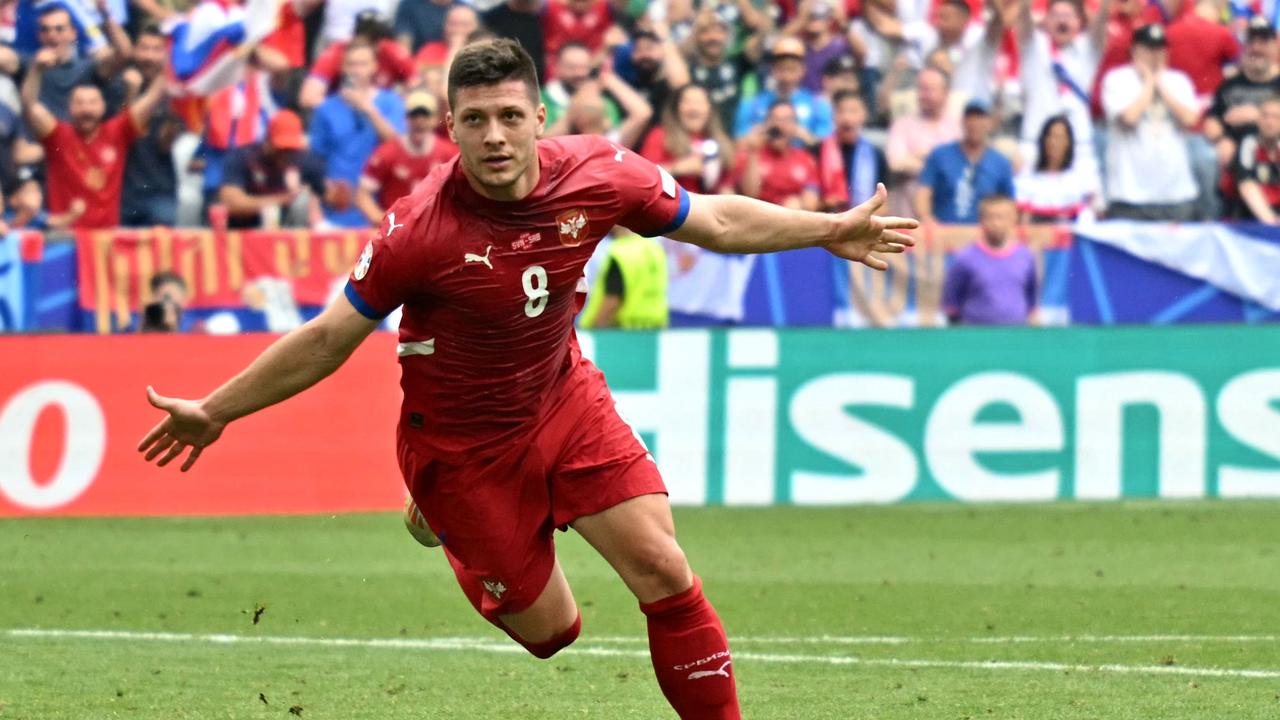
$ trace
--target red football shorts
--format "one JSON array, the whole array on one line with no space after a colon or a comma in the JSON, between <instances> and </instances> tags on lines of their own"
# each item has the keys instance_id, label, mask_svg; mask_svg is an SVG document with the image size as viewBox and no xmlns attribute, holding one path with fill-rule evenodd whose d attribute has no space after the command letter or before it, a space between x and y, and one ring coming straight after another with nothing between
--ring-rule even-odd
<instances>
[{"instance_id":1,"label":"red football shorts","mask_svg":"<svg viewBox=\"0 0 1280 720\"><path fill-rule=\"evenodd\" d=\"M564 378L565 385L538 425L525 436L460 464L433 459L400 440L399 461L410 493L442 545L468 600L489 620L526 609L537 599L548 581L555 561L553 533L580 517L595 514L634 497L667 491L654 461L633 430L618 414L601 372L584 359Z\"/></svg>"}]
</instances>

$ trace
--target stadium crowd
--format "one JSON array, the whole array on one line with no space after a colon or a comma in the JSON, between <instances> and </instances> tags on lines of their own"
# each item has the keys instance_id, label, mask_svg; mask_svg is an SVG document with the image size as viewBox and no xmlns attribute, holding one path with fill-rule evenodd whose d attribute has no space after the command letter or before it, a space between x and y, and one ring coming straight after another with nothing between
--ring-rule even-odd
<instances>
[{"instance_id":1,"label":"stadium crowd","mask_svg":"<svg viewBox=\"0 0 1280 720\"><path fill-rule=\"evenodd\" d=\"M1280 204L1280 75L1275 27L1264 17L1220 0L721 0L487 0L283 0L275 29L263 42L245 48L250 68L239 82L204 98L176 92L163 23L187 9L181 0L133 0L126 27L111 20L106 0L96 0L103 46L86 53L80 25L62 0L42 4L35 52L15 50L14 0L0 3L0 178L7 227L53 229L206 224L216 227L368 227L421 177L456 153L444 125L444 82L451 57L468 42L491 36L514 37L532 54L542 79L548 134L597 133L662 165L691 192L737 192L791 207L838 212L871 196L878 181L890 186L894 212L938 224L976 224L985 198L1011 197L1021 222L1065 222L1084 216L1175 221L1234 219L1278 223Z\"/></svg>"}]
</instances>

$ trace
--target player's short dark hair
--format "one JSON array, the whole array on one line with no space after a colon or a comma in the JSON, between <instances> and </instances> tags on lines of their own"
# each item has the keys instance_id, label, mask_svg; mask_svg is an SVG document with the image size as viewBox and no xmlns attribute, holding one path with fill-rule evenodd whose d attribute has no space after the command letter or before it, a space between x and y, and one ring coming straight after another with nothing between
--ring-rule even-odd
<instances>
[{"instance_id":1,"label":"player's short dark hair","mask_svg":"<svg viewBox=\"0 0 1280 720\"><path fill-rule=\"evenodd\" d=\"M838 108L842 102L853 100L857 101L865 107L865 100L858 91L850 90L845 90L836 91L832 99L832 108Z\"/></svg>"},{"instance_id":2,"label":"player's short dark hair","mask_svg":"<svg viewBox=\"0 0 1280 720\"><path fill-rule=\"evenodd\" d=\"M522 81L526 86L530 99L536 107L539 101L539 88L537 72L532 59L519 43L510 38L483 41L463 47L455 57L449 71L447 92L450 108L456 107L456 93L459 88L489 86L512 80Z\"/></svg>"}]
</instances>

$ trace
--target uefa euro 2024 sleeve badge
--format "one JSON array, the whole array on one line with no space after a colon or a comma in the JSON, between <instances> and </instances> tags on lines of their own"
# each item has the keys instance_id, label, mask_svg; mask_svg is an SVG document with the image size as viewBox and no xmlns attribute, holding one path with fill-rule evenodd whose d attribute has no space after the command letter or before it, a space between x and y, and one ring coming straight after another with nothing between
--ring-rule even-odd
<instances>
[{"instance_id":1,"label":"uefa euro 2024 sleeve badge","mask_svg":"<svg viewBox=\"0 0 1280 720\"><path fill-rule=\"evenodd\" d=\"M363 279L366 275L369 269L373 252L373 246L372 241L369 241L358 260L353 273L354 279L358 281Z\"/></svg>"}]
</instances>

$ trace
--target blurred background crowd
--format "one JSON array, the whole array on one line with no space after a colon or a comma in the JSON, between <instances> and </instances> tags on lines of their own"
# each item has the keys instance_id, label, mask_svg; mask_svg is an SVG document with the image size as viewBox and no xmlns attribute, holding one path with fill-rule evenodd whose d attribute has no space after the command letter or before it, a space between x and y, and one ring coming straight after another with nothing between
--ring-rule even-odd
<instances>
[{"instance_id":1,"label":"blurred background crowd","mask_svg":"<svg viewBox=\"0 0 1280 720\"><path fill-rule=\"evenodd\" d=\"M47 229L173 226L349 228L376 226L385 208L456 151L444 127L444 83L451 57L466 43L493 36L516 38L532 55L542 77L548 135L601 134L663 166L691 192L737 192L791 207L839 212L868 198L879 181L890 187L893 213L915 215L929 227L981 224L987 257L1004 257L1004 237L1019 223L1065 223L1097 217L1160 221L1247 220L1276 224L1280 198L1280 77L1275 29L1265 5L1236 5L1220 0L673 0L646 3L635 0L288 0L250 5L250 14L275 13L265 38L236 46L249 70L207 96L178 79L192 59L173 23L193 9L181 0L135 0L127 7L102 0L6 0L0 7L0 177L7 228ZM990 271L977 256L967 265L977 278Z\"/></svg>"}]
</instances>

